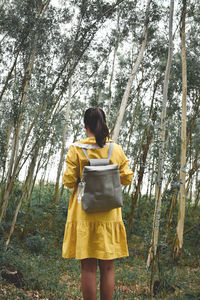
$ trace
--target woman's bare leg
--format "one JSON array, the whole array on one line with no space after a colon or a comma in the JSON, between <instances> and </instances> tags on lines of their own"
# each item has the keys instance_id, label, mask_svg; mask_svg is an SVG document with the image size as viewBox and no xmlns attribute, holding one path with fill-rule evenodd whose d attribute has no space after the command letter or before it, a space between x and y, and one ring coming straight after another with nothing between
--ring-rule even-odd
<instances>
[{"instance_id":1,"label":"woman's bare leg","mask_svg":"<svg viewBox=\"0 0 200 300\"><path fill-rule=\"evenodd\" d=\"M82 289L83 299L86 300L96 300L96 278L97 264L97 260L92 258L88 258L88 259L81 260L81 277Z\"/></svg>"},{"instance_id":2,"label":"woman's bare leg","mask_svg":"<svg viewBox=\"0 0 200 300\"><path fill-rule=\"evenodd\" d=\"M100 276L100 292L101 300L111 300L113 299L114 287L114 265L113 260L99 260Z\"/></svg>"}]
</instances>

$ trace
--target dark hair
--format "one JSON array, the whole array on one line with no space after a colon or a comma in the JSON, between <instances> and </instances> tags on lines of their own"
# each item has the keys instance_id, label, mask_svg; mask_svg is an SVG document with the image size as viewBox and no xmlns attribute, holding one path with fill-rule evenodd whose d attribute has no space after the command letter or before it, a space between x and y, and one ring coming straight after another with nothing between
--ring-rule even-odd
<instances>
[{"instance_id":1,"label":"dark hair","mask_svg":"<svg viewBox=\"0 0 200 300\"><path fill-rule=\"evenodd\" d=\"M107 136L109 139L109 130L106 124L106 119L105 114L103 110L99 108L90 108L85 111L84 120L85 125L89 127L90 131L94 134L96 139L96 143L101 147L103 147L103 145L105 145Z\"/></svg>"}]
</instances>

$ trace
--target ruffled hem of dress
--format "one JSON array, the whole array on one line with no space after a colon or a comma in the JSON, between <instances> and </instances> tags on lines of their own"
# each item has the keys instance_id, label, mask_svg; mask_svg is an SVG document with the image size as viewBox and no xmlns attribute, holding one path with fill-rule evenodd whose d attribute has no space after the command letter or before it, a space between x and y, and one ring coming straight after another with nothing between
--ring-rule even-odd
<instances>
[{"instance_id":1,"label":"ruffled hem of dress","mask_svg":"<svg viewBox=\"0 0 200 300\"><path fill-rule=\"evenodd\" d=\"M118 222L96 222L81 221L77 222L66 222L65 233L63 243L62 257L67 258L74 258L78 259L93 258L108 260L123 257L129 256L128 250L125 230L124 225L122 221Z\"/></svg>"},{"instance_id":2,"label":"ruffled hem of dress","mask_svg":"<svg viewBox=\"0 0 200 300\"><path fill-rule=\"evenodd\" d=\"M121 258L126 257L130 256L129 255L129 253L125 253L124 255L120 253L121 254L116 254L118 253L111 255L107 256L103 254L99 253L96 253L95 256L88 256L90 255L82 256L74 256L76 255L69 256L65 255L67 256L62 255L63 258L66 259L74 259L81 260L89 258L93 258L103 260L112 260Z\"/></svg>"}]
</instances>

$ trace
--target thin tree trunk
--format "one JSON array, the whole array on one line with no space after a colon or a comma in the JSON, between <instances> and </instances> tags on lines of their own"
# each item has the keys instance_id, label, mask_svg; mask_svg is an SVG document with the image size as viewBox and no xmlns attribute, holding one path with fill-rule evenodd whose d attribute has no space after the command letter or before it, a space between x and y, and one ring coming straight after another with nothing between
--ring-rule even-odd
<instances>
[{"instance_id":1,"label":"thin tree trunk","mask_svg":"<svg viewBox=\"0 0 200 300\"><path fill-rule=\"evenodd\" d=\"M153 155L152 170L151 178L150 189L149 197L147 197L151 200L153 185L154 178L155 166L155 155Z\"/></svg>"},{"instance_id":2,"label":"thin tree trunk","mask_svg":"<svg viewBox=\"0 0 200 300\"><path fill-rule=\"evenodd\" d=\"M192 164L191 168L188 173L189 175L188 179L187 177L187 181L186 194L187 194L189 190L189 187L192 177L198 169L199 169L200 165L198 162L199 161L200 147L196 152L195 158Z\"/></svg>"},{"instance_id":3,"label":"thin tree trunk","mask_svg":"<svg viewBox=\"0 0 200 300\"><path fill-rule=\"evenodd\" d=\"M125 89L124 96L123 94L121 105L119 110L119 114L115 125L113 135L112 137L116 142L119 134L120 128L120 127L122 123L126 107L131 90L133 82L139 67L142 61L144 52L146 45L148 29L148 26L149 12L151 0L147 0L146 15L144 29L143 34L143 38L141 48L135 64L133 68L132 69L130 77L129 77L127 85Z\"/></svg>"},{"instance_id":4,"label":"thin tree trunk","mask_svg":"<svg viewBox=\"0 0 200 300\"><path fill-rule=\"evenodd\" d=\"M7 207L9 195L12 189L14 181L18 166L22 156L27 142L30 135L32 129L37 119L37 118L41 111L44 107L44 105L42 105L39 109L33 121L30 126L26 135L25 139L18 157L15 163L15 165L12 172L12 175L8 180L5 192L4 191L3 202L1 209L0 222L1 223L3 218L5 215Z\"/></svg>"},{"instance_id":5,"label":"thin tree trunk","mask_svg":"<svg viewBox=\"0 0 200 300\"><path fill-rule=\"evenodd\" d=\"M161 143L159 151L158 166L158 174L156 180L155 193L156 191L155 206L153 224L152 241L152 245L149 250L149 253L147 261L147 266L149 267L151 263L153 255L155 256L157 252L158 239L159 231L159 227L161 211L162 190L163 170L164 157L165 143L165 138L166 116L166 109L168 93L168 88L170 72L172 59L173 49L173 37L172 33L173 25L174 1L174 0L170 0L170 6L169 29L169 38L168 55L167 66L166 66L164 83L163 94L162 112L161 119L161 135L160 137Z\"/></svg>"},{"instance_id":6,"label":"thin tree trunk","mask_svg":"<svg viewBox=\"0 0 200 300\"><path fill-rule=\"evenodd\" d=\"M2 177L1 178L1 183L6 182L6 177L5 179L6 173L6 162L8 155L9 142L11 134L11 126L9 125L7 129L6 139L5 152L4 151L5 155L5 161L3 165Z\"/></svg>"},{"instance_id":7,"label":"thin tree trunk","mask_svg":"<svg viewBox=\"0 0 200 300\"><path fill-rule=\"evenodd\" d=\"M118 34L114 50L112 65L111 73L109 83L108 90L109 94L108 101L108 105L107 120L107 124L109 127L110 117L111 108L112 98L112 84L114 72L115 65L115 61L118 48L119 44L120 36L121 36L119 24L120 17L120 13L118 10L117 22L117 26Z\"/></svg>"},{"instance_id":8,"label":"thin tree trunk","mask_svg":"<svg viewBox=\"0 0 200 300\"><path fill-rule=\"evenodd\" d=\"M165 241L168 242L168 237L170 229L172 222L173 212L175 207L178 191L178 190L176 187L173 193L171 202L170 209L169 213L167 226L166 230L166 234Z\"/></svg>"},{"instance_id":9,"label":"thin tree trunk","mask_svg":"<svg viewBox=\"0 0 200 300\"><path fill-rule=\"evenodd\" d=\"M134 163L132 169L133 173L135 173L135 169L138 163L138 161L141 156L142 151L144 147L144 142L145 138L148 134L150 129L149 122L151 118L153 122L154 122L156 118L156 114L155 113L152 117L154 101L155 95L158 85L159 82L161 78L161 75L156 81L154 85L153 93L151 102L151 106L150 106L148 119L146 128L145 129L141 140L139 150L136 159L135 158ZM133 184L130 184L128 189L128 193L130 192L132 185ZM136 200L135 204L137 202ZM139 89L139 86L138 87Z\"/></svg>"},{"instance_id":10,"label":"thin tree trunk","mask_svg":"<svg viewBox=\"0 0 200 300\"><path fill-rule=\"evenodd\" d=\"M166 232L166 242L168 242L168 236L170 229L170 228L172 221L173 214L177 198L178 194L178 192L177 188L176 188L173 193L170 208L168 219L168 222ZM195 173L196 172L198 172L199 164L197 163L200 149L198 149L196 153L195 158L193 162L191 170L188 172L189 176L187 180L188 182L186 189L187 192L189 188L189 184L192 177ZM196 117L196 111L195 114L193 118L192 117L192 122L188 135L186 144L188 145L189 142L191 138L191 134L192 132L191 128L195 127L194 126L194 122ZM176 177L180 177L180 170L178 176ZM175 179L171 181L177 181L177 179Z\"/></svg>"},{"instance_id":11,"label":"thin tree trunk","mask_svg":"<svg viewBox=\"0 0 200 300\"><path fill-rule=\"evenodd\" d=\"M194 129L195 122L197 119L199 115L200 105L200 98L199 98L194 108L194 114L191 121L189 131L187 138L187 147L191 139L193 129Z\"/></svg>"},{"instance_id":12,"label":"thin tree trunk","mask_svg":"<svg viewBox=\"0 0 200 300\"><path fill-rule=\"evenodd\" d=\"M71 80L69 86L68 103L66 108L65 121L63 129L62 142L62 146L60 154L60 159L57 172L56 184L55 187L54 202L57 203L59 198L58 191L59 193L59 185L60 177L63 165L65 151L66 143L67 130L69 115L70 110L71 96L71 91L72 85Z\"/></svg>"},{"instance_id":13,"label":"thin tree trunk","mask_svg":"<svg viewBox=\"0 0 200 300\"><path fill-rule=\"evenodd\" d=\"M162 197L165 197L166 192L167 192L169 185L171 181L171 175L169 175L165 185L163 189L163 193Z\"/></svg>"},{"instance_id":14,"label":"thin tree trunk","mask_svg":"<svg viewBox=\"0 0 200 300\"><path fill-rule=\"evenodd\" d=\"M16 155L19 143L19 137L22 124L23 113L22 112L19 116L16 126L14 130L14 137L12 149L11 156L9 164L7 178L8 178L7 183L6 191L5 192L4 201L0 218L0 222L1 222L6 210L7 206L8 198L10 191L11 187L10 182L12 181L11 178L13 178L14 179L17 168L14 167L15 159L17 155ZM20 101L20 105L21 107L25 104L26 100L26 96L28 87L31 77L31 73L32 73L35 56L35 44L37 39L35 35L33 45L31 52L29 61L26 69L25 70L24 78L23 82L22 91L22 96Z\"/></svg>"},{"instance_id":15,"label":"thin tree trunk","mask_svg":"<svg viewBox=\"0 0 200 300\"><path fill-rule=\"evenodd\" d=\"M153 134L153 130L152 126L149 126L148 133L147 131L146 143L143 148L144 148L143 154L142 154L141 158L140 167L138 173L138 180L135 193L131 195L131 207L130 214L128 220L127 228L128 234L130 234L131 226L134 214L134 212L138 197L140 193L140 190L144 173L147 156L149 148L152 138ZM153 117L153 122L155 122L155 114Z\"/></svg>"},{"instance_id":16,"label":"thin tree trunk","mask_svg":"<svg viewBox=\"0 0 200 300\"><path fill-rule=\"evenodd\" d=\"M137 101L134 109L132 121L131 119L131 125L128 133L129 135L129 139L127 145L126 151L126 155L128 155L128 152L130 145L132 134L135 123L135 121L139 105L140 97L140 93L144 79L142 79L139 84L137 90L138 94L137 92Z\"/></svg>"},{"instance_id":17,"label":"thin tree trunk","mask_svg":"<svg viewBox=\"0 0 200 300\"><path fill-rule=\"evenodd\" d=\"M42 159L44 151L44 146L38 162L37 165L36 171L34 175L34 177L31 183L31 179L30 181L30 187L27 187L28 190L27 195L27 200L26 198L27 203L28 203L24 220L24 225L23 229L24 229L21 236L23 239L26 235L27 231L27 223L30 217L30 208L32 199L32 195L35 185L35 184L37 177L41 164Z\"/></svg>"},{"instance_id":18,"label":"thin tree trunk","mask_svg":"<svg viewBox=\"0 0 200 300\"><path fill-rule=\"evenodd\" d=\"M198 179L199 172L199 168L196 173L195 183L196 185L195 189L196 187L195 196L194 205L193 209L196 209L197 205L198 207L200 192L200 183Z\"/></svg>"},{"instance_id":19,"label":"thin tree trunk","mask_svg":"<svg viewBox=\"0 0 200 300\"><path fill-rule=\"evenodd\" d=\"M183 6L181 20L182 25L181 30L181 50L182 72L182 105L181 128L181 141L180 176L180 188L179 192L178 213L178 222L176 230L176 233L174 241L173 253L175 258L180 257L183 244L184 221L185 217L185 203L186 193L185 188L186 166L186 141L187 143L186 136L186 111L187 89L187 68L186 57L185 34L185 30L186 8L186 4L187 6L186 0L183 0Z\"/></svg>"},{"instance_id":20,"label":"thin tree trunk","mask_svg":"<svg viewBox=\"0 0 200 300\"><path fill-rule=\"evenodd\" d=\"M39 149L39 143L38 143L34 154L31 162L29 168L25 183L24 184L18 204L14 215L13 218L9 234L8 238L6 242L6 248L9 244L11 239L11 237L14 231L17 218L18 214L22 204L23 199L28 190L28 188L30 184L33 174L37 157Z\"/></svg>"},{"instance_id":21,"label":"thin tree trunk","mask_svg":"<svg viewBox=\"0 0 200 300\"><path fill-rule=\"evenodd\" d=\"M138 95L137 100L133 113L133 115L130 126L127 136L129 136L129 137L126 150L125 153L127 156L128 154L128 153L131 141L133 130L135 123L136 116L138 111L139 103L139 97Z\"/></svg>"},{"instance_id":22,"label":"thin tree trunk","mask_svg":"<svg viewBox=\"0 0 200 300\"><path fill-rule=\"evenodd\" d=\"M1 93L0 94L0 103L1 101L3 96L5 91L6 91L8 84L8 83L11 78L12 73L16 65L20 50L21 49L19 49L16 56L12 66L7 76L6 81L3 88L2 89Z\"/></svg>"},{"instance_id":23,"label":"thin tree trunk","mask_svg":"<svg viewBox=\"0 0 200 300\"><path fill-rule=\"evenodd\" d=\"M1 223L3 218L5 215L7 207L9 195L12 189L14 180L16 175L17 170L24 151L26 145L31 132L35 124L40 113L44 108L46 106L46 102L43 102L41 106L39 108L29 128L19 154L16 161L13 169L12 176L9 178L8 179L7 187L5 192L4 195L3 203L1 208L0 223ZM47 122L50 118L57 103L58 102L56 102L53 107L48 113L46 116L45 121ZM34 149L37 143L37 140L35 144L34 144L26 158L27 159ZM39 141L42 135L42 133L41 131L39 138L38 136L38 139ZM24 162L25 164L25 159Z\"/></svg>"}]
</instances>

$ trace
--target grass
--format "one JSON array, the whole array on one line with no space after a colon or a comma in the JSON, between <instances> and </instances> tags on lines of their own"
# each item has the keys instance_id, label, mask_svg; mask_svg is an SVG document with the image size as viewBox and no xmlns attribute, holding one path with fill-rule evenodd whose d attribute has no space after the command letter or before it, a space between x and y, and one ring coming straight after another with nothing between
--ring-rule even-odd
<instances>
[{"instance_id":1,"label":"grass","mask_svg":"<svg viewBox=\"0 0 200 300\"><path fill-rule=\"evenodd\" d=\"M0 252L0 265L8 264L13 266L23 274L24 282L23 288L17 288L0 277L0 299L7 299L11 300L20 299L56 299L82 299L81 293L80 276L80 262L73 259L66 260L61 257L62 242L66 217L66 201L62 200L58 205L53 205L44 199L45 203L35 203L33 198L33 202L30 208L28 223L24 227L24 222L27 209L26 204L23 208L19 216L13 239L6 252L5 249L5 243L7 231L9 227L9 219L2 227L0 231L1 236L0 243L1 247ZM199 227L185 235L184 245L181 260L175 263L170 256L171 246L167 246L160 240L160 245L165 245L159 252L154 281L161 282L156 294L153 297L150 292L150 285L151 269L146 269L146 264L151 234L152 212L144 217L140 205L140 211L136 211L132 229L132 233L128 241L130 256L126 258L115 260L115 285L114 300L132 299L158 299L162 300L183 299L200 299L200 250ZM100 299L99 294L99 270L97 275L98 289L98 294L97 299ZM189 228L192 221L188 219L186 223ZM161 226L161 240L165 226ZM124 215L125 219L128 209L126 206ZM48 190L48 196L52 192Z\"/></svg>"},{"instance_id":2,"label":"grass","mask_svg":"<svg viewBox=\"0 0 200 300\"><path fill-rule=\"evenodd\" d=\"M73 259L67 260L61 258L61 252L59 246L57 250L47 256L39 255L34 255L21 249L15 249L17 253L11 252L9 262L17 267L23 274L26 284L23 289L18 289L13 285L9 284L2 279L1 284L0 299L81 299L80 272L80 266L79 262ZM135 243L134 250L131 243L130 248L130 257L116 260L115 263L116 280L114 299L151 299L149 284L150 284L150 271L146 267L146 259L145 254L136 249L141 245ZM199 284L200 276L200 265L185 265L183 261L182 264L168 268L166 271L170 278L169 283L174 289L172 294L168 293L160 297L153 297L156 299L197 299L200 294L200 288ZM99 272L96 279L99 280ZM98 290L98 300L99 298L99 288Z\"/></svg>"}]
</instances>

